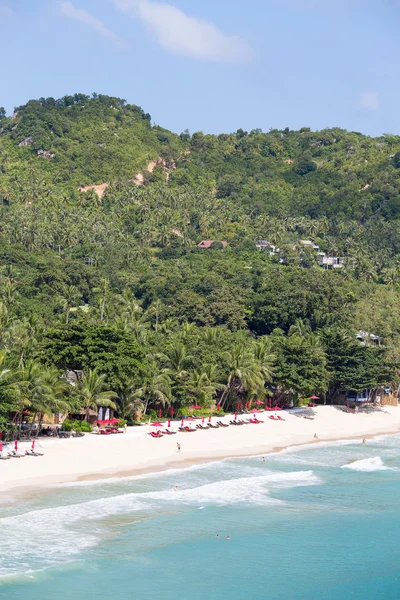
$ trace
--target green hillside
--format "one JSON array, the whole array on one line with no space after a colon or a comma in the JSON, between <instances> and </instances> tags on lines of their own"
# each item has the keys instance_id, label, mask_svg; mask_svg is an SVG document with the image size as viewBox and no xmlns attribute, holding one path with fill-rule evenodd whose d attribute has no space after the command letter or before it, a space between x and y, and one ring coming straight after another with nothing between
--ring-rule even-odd
<instances>
[{"instance_id":1,"label":"green hillside","mask_svg":"<svg viewBox=\"0 0 400 600\"><path fill-rule=\"evenodd\" d=\"M41 414L46 403L54 413L55 392L50 384L43 399L43 382L56 381L65 369L96 370L119 396L120 414L131 415L140 397L149 408L167 410L172 403L177 411L196 402L206 406L219 401L228 406L273 393L279 399L298 402L314 393L332 401L340 390L357 390L395 383L400 350L400 137L389 135L373 138L341 130L244 132L216 136L185 132L178 135L151 124L151 117L140 108L109 96L77 94L60 99L41 99L17 108L11 119L0 110L0 335L3 363L11 370L0 390L4 423L12 406L18 415L28 405ZM330 270L320 267L318 251L343 260L340 268ZM359 329L380 337L380 348L356 340ZM275 251L257 249L258 239L273 243ZM78 188L105 183L102 194ZM215 240L211 248L203 250L197 247L201 240ZM310 239L319 250L300 243Z\"/></svg>"}]
</instances>

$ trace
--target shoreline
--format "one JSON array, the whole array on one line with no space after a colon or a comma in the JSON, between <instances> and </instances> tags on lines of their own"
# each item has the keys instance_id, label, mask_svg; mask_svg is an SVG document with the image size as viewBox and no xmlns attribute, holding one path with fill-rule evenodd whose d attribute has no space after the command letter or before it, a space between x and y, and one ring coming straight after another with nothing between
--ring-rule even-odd
<instances>
[{"instance_id":1,"label":"shoreline","mask_svg":"<svg viewBox=\"0 0 400 600\"><path fill-rule=\"evenodd\" d=\"M344 441L371 439L379 436L400 433L400 409L396 407L383 407L370 413L348 414L333 407L323 406L314 409L315 419L311 421L284 411L280 413L286 422L270 421L268 412L257 415L264 422L258 425L247 425L196 432L196 434L180 433L157 440L147 435L149 428L144 426L138 430L114 436L102 436L88 435L83 438L39 440L38 445L45 457L28 457L0 462L0 489L14 500L18 498L43 494L63 484L79 485L88 482L102 483L112 479L131 478L160 473L172 469L186 469L193 465L231 458L273 454L292 448ZM183 450L178 454L175 447L178 440ZM21 443L21 452L29 446ZM223 421L232 420L232 416L226 416ZM314 439L314 433L318 433L318 440Z\"/></svg>"}]
</instances>

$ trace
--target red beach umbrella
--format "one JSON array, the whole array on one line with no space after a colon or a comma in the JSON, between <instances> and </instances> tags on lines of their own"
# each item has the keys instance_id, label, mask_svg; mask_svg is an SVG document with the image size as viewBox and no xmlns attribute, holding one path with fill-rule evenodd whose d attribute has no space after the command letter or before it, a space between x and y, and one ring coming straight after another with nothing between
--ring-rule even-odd
<instances>
[{"instance_id":1,"label":"red beach umbrella","mask_svg":"<svg viewBox=\"0 0 400 600\"><path fill-rule=\"evenodd\" d=\"M234 418L236 421L238 416L237 412L235 412L234 417Z\"/></svg>"},{"instance_id":2,"label":"red beach umbrella","mask_svg":"<svg viewBox=\"0 0 400 600\"><path fill-rule=\"evenodd\" d=\"M259 405L263 404L263 401L259 400L256 400L254 403L254 404Z\"/></svg>"},{"instance_id":3,"label":"red beach umbrella","mask_svg":"<svg viewBox=\"0 0 400 600\"><path fill-rule=\"evenodd\" d=\"M15 451L18 451L18 441L16 440L15 439L14 446Z\"/></svg>"},{"instance_id":4,"label":"red beach umbrella","mask_svg":"<svg viewBox=\"0 0 400 600\"><path fill-rule=\"evenodd\" d=\"M184 420L182 417L181 426L182 428L184 424Z\"/></svg>"},{"instance_id":5,"label":"red beach umbrella","mask_svg":"<svg viewBox=\"0 0 400 600\"><path fill-rule=\"evenodd\" d=\"M170 411L170 415L173 416L174 416L174 408L175 407L171 406Z\"/></svg>"},{"instance_id":6,"label":"red beach umbrella","mask_svg":"<svg viewBox=\"0 0 400 600\"><path fill-rule=\"evenodd\" d=\"M202 407L198 405L197 405L193 406L194 411L195 410L199 410L203 408Z\"/></svg>"},{"instance_id":7,"label":"red beach umbrella","mask_svg":"<svg viewBox=\"0 0 400 600\"><path fill-rule=\"evenodd\" d=\"M1 440L0 441L0 452L4 451L3 450L3 444Z\"/></svg>"},{"instance_id":8,"label":"red beach umbrella","mask_svg":"<svg viewBox=\"0 0 400 600\"><path fill-rule=\"evenodd\" d=\"M153 427L162 427L162 423L158 422L155 422L150 425Z\"/></svg>"},{"instance_id":9,"label":"red beach umbrella","mask_svg":"<svg viewBox=\"0 0 400 600\"><path fill-rule=\"evenodd\" d=\"M171 426L171 422L169 418L168 420L168 428L172 427Z\"/></svg>"},{"instance_id":10,"label":"red beach umbrella","mask_svg":"<svg viewBox=\"0 0 400 600\"><path fill-rule=\"evenodd\" d=\"M221 405L219 404L218 403L217 407L218 413L221 409Z\"/></svg>"},{"instance_id":11,"label":"red beach umbrella","mask_svg":"<svg viewBox=\"0 0 400 600\"><path fill-rule=\"evenodd\" d=\"M205 420L204 415L202 418L202 424L204 424Z\"/></svg>"},{"instance_id":12,"label":"red beach umbrella","mask_svg":"<svg viewBox=\"0 0 400 600\"><path fill-rule=\"evenodd\" d=\"M159 418L163 417L162 416L162 409L160 409L158 415Z\"/></svg>"},{"instance_id":13,"label":"red beach umbrella","mask_svg":"<svg viewBox=\"0 0 400 600\"><path fill-rule=\"evenodd\" d=\"M211 413L208 420L209 423L211 423L212 417Z\"/></svg>"},{"instance_id":14,"label":"red beach umbrella","mask_svg":"<svg viewBox=\"0 0 400 600\"><path fill-rule=\"evenodd\" d=\"M319 397L315 395L314 395L310 397L310 400L315 400L319 399Z\"/></svg>"},{"instance_id":15,"label":"red beach umbrella","mask_svg":"<svg viewBox=\"0 0 400 600\"><path fill-rule=\"evenodd\" d=\"M187 421L195 421L195 419L191 417L187 418Z\"/></svg>"},{"instance_id":16,"label":"red beach umbrella","mask_svg":"<svg viewBox=\"0 0 400 600\"><path fill-rule=\"evenodd\" d=\"M35 447L35 441L33 438L31 448L33 451Z\"/></svg>"}]
</instances>

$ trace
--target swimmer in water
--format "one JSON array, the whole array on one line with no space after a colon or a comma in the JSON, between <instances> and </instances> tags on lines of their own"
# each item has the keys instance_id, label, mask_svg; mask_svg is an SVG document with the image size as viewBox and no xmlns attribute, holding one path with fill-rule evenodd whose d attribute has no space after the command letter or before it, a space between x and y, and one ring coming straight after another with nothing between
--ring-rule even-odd
<instances>
[{"instance_id":1,"label":"swimmer in water","mask_svg":"<svg viewBox=\"0 0 400 600\"><path fill-rule=\"evenodd\" d=\"M363 444L366 444L366 438L364 437L362 441Z\"/></svg>"},{"instance_id":2,"label":"swimmer in water","mask_svg":"<svg viewBox=\"0 0 400 600\"><path fill-rule=\"evenodd\" d=\"M266 463L266 460L264 456L262 459L263 464L264 463Z\"/></svg>"},{"instance_id":3,"label":"swimmer in water","mask_svg":"<svg viewBox=\"0 0 400 600\"><path fill-rule=\"evenodd\" d=\"M230 535L226 536L226 540L230 540L230 536L228 536Z\"/></svg>"},{"instance_id":4,"label":"swimmer in water","mask_svg":"<svg viewBox=\"0 0 400 600\"><path fill-rule=\"evenodd\" d=\"M217 533L216 538L219 539L220 537L219 533L218 535Z\"/></svg>"}]
</instances>

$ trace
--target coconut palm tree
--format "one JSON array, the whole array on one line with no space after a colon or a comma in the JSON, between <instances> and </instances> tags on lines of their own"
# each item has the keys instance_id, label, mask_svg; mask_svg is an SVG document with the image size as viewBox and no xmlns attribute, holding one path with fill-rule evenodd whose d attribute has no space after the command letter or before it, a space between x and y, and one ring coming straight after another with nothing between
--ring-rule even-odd
<instances>
[{"instance_id":1,"label":"coconut palm tree","mask_svg":"<svg viewBox=\"0 0 400 600\"><path fill-rule=\"evenodd\" d=\"M171 391L171 381L167 373L161 373L157 374L154 374L148 381L144 383L142 387L135 392L136 397L142 399L144 405L143 414L146 414L149 404L161 405L163 408L170 405Z\"/></svg>"},{"instance_id":2,"label":"coconut palm tree","mask_svg":"<svg viewBox=\"0 0 400 600\"><path fill-rule=\"evenodd\" d=\"M189 374L185 369L185 368L192 357L187 354L186 346L181 342L176 342L167 349L167 351L159 356L164 366L164 372L168 375L173 377L176 379L181 379Z\"/></svg>"},{"instance_id":3,"label":"coconut palm tree","mask_svg":"<svg viewBox=\"0 0 400 600\"><path fill-rule=\"evenodd\" d=\"M104 374L99 374L97 369L91 369L86 373L84 373L79 383L78 394L81 400L82 405L86 410L86 420L88 420L91 409L97 410L100 407L104 407L116 409L116 405L114 401L118 394L108 389L105 381L106 377Z\"/></svg>"},{"instance_id":4,"label":"coconut palm tree","mask_svg":"<svg viewBox=\"0 0 400 600\"><path fill-rule=\"evenodd\" d=\"M135 387L133 380L126 383L126 384L123 388L119 390L118 395L118 399L117 404L118 408L118 412L122 419L126 419L134 414L138 410L143 410L144 406L139 397L138 392Z\"/></svg>"},{"instance_id":5,"label":"coconut palm tree","mask_svg":"<svg viewBox=\"0 0 400 600\"><path fill-rule=\"evenodd\" d=\"M230 352L225 353L225 358L228 364L229 369L226 388L221 397L221 406L224 406L229 395L234 393L239 394L245 391L261 389L264 385L264 378L260 366L255 358L254 353L242 343L237 343Z\"/></svg>"},{"instance_id":6,"label":"coconut palm tree","mask_svg":"<svg viewBox=\"0 0 400 600\"><path fill-rule=\"evenodd\" d=\"M264 384L271 381L273 376L274 370L274 365L276 360L276 356L273 351L272 346L271 340L267 336L263 336L255 343L254 350L254 356L259 366L262 375L264 379Z\"/></svg>"},{"instance_id":7,"label":"coconut palm tree","mask_svg":"<svg viewBox=\"0 0 400 600\"><path fill-rule=\"evenodd\" d=\"M76 303L81 297L81 295L77 287L73 285L68 285L70 286L65 285L62 290L62 294L59 298L59 303L65 313L65 324L68 325L69 317L71 311L74 307Z\"/></svg>"}]
</instances>

